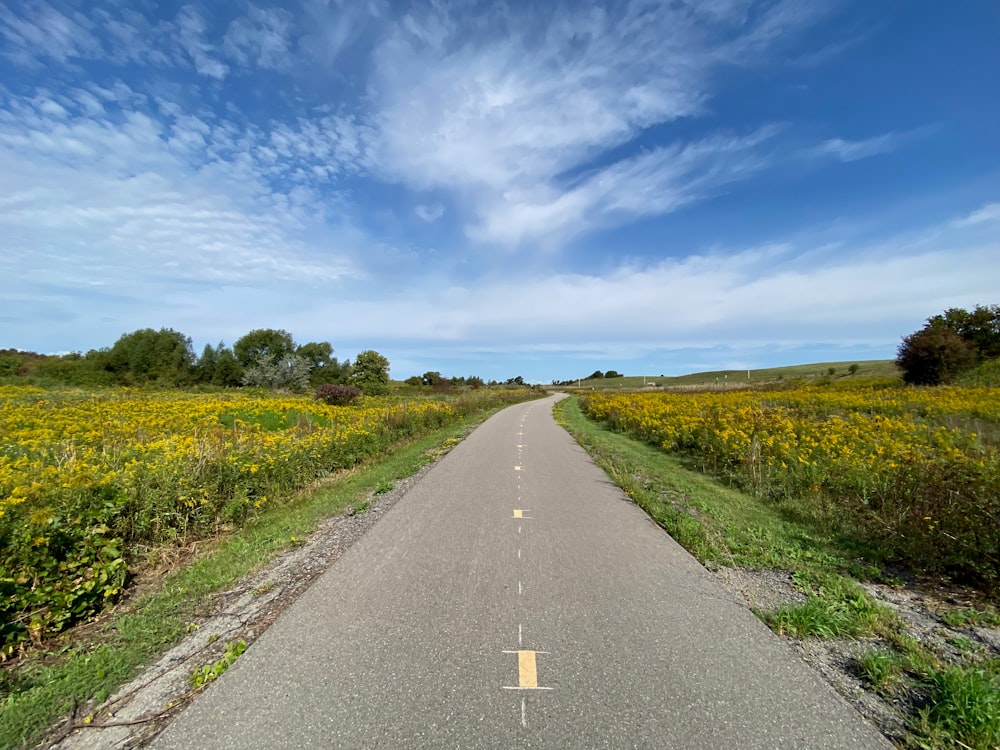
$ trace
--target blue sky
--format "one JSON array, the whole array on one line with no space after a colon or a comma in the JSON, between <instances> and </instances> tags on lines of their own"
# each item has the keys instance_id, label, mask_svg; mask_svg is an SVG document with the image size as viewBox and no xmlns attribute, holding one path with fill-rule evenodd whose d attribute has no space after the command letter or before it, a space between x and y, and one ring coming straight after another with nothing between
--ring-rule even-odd
<instances>
[{"instance_id":1,"label":"blue sky","mask_svg":"<svg viewBox=\"0 0 1000 750\"><path fill-rule=\"evenodd\" d=\"M123 333L143 327L174 327L202 345L235 339L255 327L285 328L299 341L329 340L342 360L371 347L390 358L394 378L426 372L549 382L601 370L668 375L708 369L893 357L900 338L946 307L1000 303L1000 6L994 3L705 0L667 3L297 2L290 3L38 2L0 4L0 342L2 346L53 353L109 346Z\"/></svg>"}]
</instances>

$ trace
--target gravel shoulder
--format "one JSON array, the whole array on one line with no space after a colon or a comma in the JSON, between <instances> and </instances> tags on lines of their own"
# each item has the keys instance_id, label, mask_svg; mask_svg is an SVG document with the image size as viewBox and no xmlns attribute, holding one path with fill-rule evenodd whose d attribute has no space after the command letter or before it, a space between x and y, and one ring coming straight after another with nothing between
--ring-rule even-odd
<instances>
[{"instance_id":1,"label":"gravel shoulder","mask_svg":"<svg viewBox=\"0 0 1000 750\"><path fill-rule=\"evenodd\" d=\"M1000 658L1000 628L968 626L957 627L947 624L941 616L943 612L980 603L982 595L946 581L907 581L896 586L870 583L861 586L880 603L896 613L904 625L905 635L931 649L940 660L949 664L961 663L973 652L976 658ZM870 689L861 675L859 660L864 653L886 646L876 638L811 638L807 639L785 638L796 652L891 741L901 745L906 738L909 706L903 701L886 697ZM723 567L714 571L718 578L750 608L757 612L774 611L782 607L801 605L807 597L795 587L790 572L777 570L753 570Z\"/></svg>"}]
</instances>

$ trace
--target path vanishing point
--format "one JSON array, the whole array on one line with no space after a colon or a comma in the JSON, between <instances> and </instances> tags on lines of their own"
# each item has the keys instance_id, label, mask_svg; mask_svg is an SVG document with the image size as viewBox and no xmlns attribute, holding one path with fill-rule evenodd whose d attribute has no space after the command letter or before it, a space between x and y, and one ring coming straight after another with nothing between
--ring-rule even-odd
<instances>
[{"instance_id":1,"label":"path vanishing point","mask_svg":"<svg viewBox=\"0 0 1000 750\"><path fill-rule=\"evenodd\" d=\"M453 449L283 614L222 677L207 688L153 742L155 750L252 748L888 748L892 745L712 576L626 497L552 418L553 397L508 408L491 418Z\"/></svg>"}]
</instances>

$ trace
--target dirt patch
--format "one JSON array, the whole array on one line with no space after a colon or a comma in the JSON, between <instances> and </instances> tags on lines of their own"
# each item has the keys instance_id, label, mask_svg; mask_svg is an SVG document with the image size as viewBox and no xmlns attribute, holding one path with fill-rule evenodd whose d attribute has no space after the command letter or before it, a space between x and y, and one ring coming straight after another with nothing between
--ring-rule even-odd
<instances>
[{"instance_id":1,"label":"dirt patch","mask_svg":"<svg viewBox=\"0 0 1000 750\"><path fill-rule=\"evenodd\" d=\"M895 612L903 624L904 633L927 647L943 662L949 664L968 663L969 659L1000 658L1000 628L973 625L949 626L942 617L946 613L965 608L980 608L988 605L977 592L939 579L913 580L894 586L867 583L862 586L872 597ZM904 697L890 698L870 690L859 670L859 660L864 654L876 649L891 649L889 645L876 638L786 639L798 654L889 739L898 744L904 744L913 704ZM721 568L715 571L724 585L740 597L748 607L759 612L774 611L782 607L802 604L807 597L795 588L790 573L778 570L751 570L735 568Z\"/></svg>"},{"instance_id":2,"label":"dirt patch","mask_svg":"<svg viewBox=\"0 0 1000 750\"><path fill-rule=\"evenodd\" d=\"M430 469L429 464L412 476L397 481L392 489L370 497L362 513L350 510L344 515L328 519L302 544L282 553L265 568L246 577L233 587L215 596L213 610L193 623L191 633L137 677L100 705L90 704L80 707L56 727L41 747L63 750L121 750L145 746L162 730L168 721L195 696L189 681L193 670L220 659L228 643L243 640L249 645L322 573L338 559L364 534Z\"/></svg>"}]
</instances>

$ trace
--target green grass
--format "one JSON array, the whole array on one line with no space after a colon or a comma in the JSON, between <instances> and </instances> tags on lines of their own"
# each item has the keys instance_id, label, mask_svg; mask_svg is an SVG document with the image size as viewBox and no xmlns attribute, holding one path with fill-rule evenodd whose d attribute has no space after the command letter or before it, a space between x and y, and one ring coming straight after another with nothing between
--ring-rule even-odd
<instances>
[{"instance_id":1,"label":"green grass","mask_svg":"<svg viewBox=\"0 0 1000 750\"><path fill-rule=\"evenodd\" d=\"M851 361L817 363L770 368L753 369L747 370L725 370L694 373L678 376L668 376L653 374L606 379L584 380L579 381L579 387L586 389L635 389L654 384L666 388L682 386L714 386L718 384L759 384L783 380L819 378L829 377L830 368L834 369L833 378L850 377L900 377L900 371L896 368L894 360ZM856 363L859 368L854 376L849 374L849 368Z\"/></svg>"},{"instance_id":2,"label":"green grass","mask_svg":"<svg viewBox=\"0 0 1000 750\"><path fill-rule=\"evenodd\" d=\"M982 668L951 667L933 672L927 679L928 696L927 705L919 714L919 726L922 733L930 743L928 747L973 748L977 750L991 750L1000 746L1000 663L994 662Z\"/></svg>"},{"instance_id":3,"label":"green grass","mask_svg":"<svg viewBox=\"0 0 1000 750\"><path fill-rule=\"evenodd\" d=\"M401 446L388 456L372 460L288 504L272 508L189 565L166 577L157 593L142 597L126 609L110 615L99 635L54 651L33 654L15 668L0 669L0 749L34 747L54 721L91 699L103 700L164 650L179 640L199 614L210 610L212 595L266 564L283 549L300 544L321 522L350 508L367 509L370 494L410 474L457 443L468 428L489 415L479 414Z\"/></svg>"},{"instance_id":4,"label":"green grass","mask_svg":"<svg viewBox=\"0 0 1000 750\"><path fill-rule=\"evenodd\" d=\"M861 674L869 686L884 696L891 697L896 691L903 680L905 671L908 669L909 659L898 651L879 648L870 650L863 654L858 661L858 667Z\"/></svg>"},{"instance_id":5,"label":"green grass","mask_svg":"<svg viewBox=\"0 0 1000 750\"><path fill-rule=\"evenodd\" d=\"M974 608L957 608L940 613L941 620L952 627L1000 627L1000 613L993 611L987 611Z\"/></svg>"}]
</instances>

